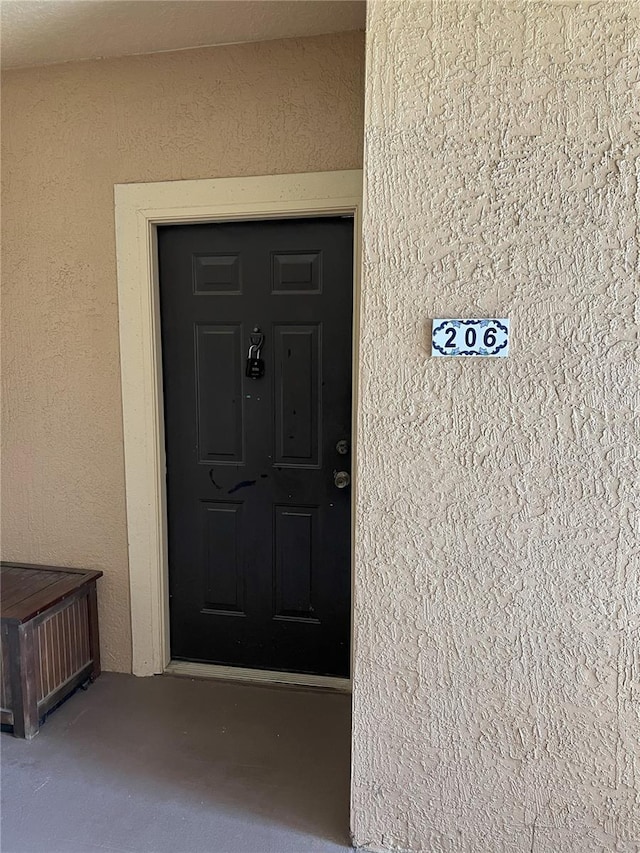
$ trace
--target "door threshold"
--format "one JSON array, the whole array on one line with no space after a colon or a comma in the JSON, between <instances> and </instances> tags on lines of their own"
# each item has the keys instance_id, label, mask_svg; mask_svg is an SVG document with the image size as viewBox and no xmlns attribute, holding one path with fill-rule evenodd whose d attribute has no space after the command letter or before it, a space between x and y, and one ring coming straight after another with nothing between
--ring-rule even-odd
<instances>
[{"instance_id":1,"label":"door threshold","mask_svg":"<svg viewBox=\"0 0 640 853\"><path fill-rule=\"evenodd\" d=\"M165 669L166 674L221 680L229 680L253 683L276 684L317 688L346 693L351 693L351 680L347 678L306 674L253 669L193 662L177 661L171 661Z\"/></svg>"}]
</instances>

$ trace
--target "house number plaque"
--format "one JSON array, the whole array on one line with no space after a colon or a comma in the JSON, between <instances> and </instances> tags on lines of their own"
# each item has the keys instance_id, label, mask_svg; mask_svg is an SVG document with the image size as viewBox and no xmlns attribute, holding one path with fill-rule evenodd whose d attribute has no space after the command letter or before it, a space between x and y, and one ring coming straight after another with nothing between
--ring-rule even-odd
<instances>
[{"instance_id":1,"label":"house number plaque","mask_svg":"<svg viewBox=\"0 0 640 853\"><path fill-rule=\"evenodd\" d=\"M505 318L497 319L432 319L432 356L477 356L504 357L508 356L509 346L510 320Z\"/></svg>"}]
</instances>

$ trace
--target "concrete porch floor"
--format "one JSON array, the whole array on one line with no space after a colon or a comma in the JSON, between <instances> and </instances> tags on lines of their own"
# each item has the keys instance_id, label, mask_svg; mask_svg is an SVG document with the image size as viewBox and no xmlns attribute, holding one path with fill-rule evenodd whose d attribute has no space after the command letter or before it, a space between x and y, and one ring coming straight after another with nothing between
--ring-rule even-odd
<instances>
[{"instance_id":1,"label":"concrete porch floor","mask_svg":"<svg viewBox=\"0 0 640 853\"><path fill-rule=\"evenodd\" d=\"M128 853L281 853L349 851L348 828L350 728L350 696L163 676L145 679L105 673L86 692L78 691L48 719L31 743L2 734L2 853L87 853L113 851Z\"/></svg>"}]
</instances>

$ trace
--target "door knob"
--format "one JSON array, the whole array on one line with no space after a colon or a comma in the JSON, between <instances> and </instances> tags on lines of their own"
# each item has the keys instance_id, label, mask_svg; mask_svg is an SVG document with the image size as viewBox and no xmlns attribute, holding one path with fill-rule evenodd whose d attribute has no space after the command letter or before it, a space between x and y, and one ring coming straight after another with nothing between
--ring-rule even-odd
<instances>
[{"instance_id":1,"label":"door knob","mask_svg":"<svg viewBox=\"0 0 640 853\"><path fill-rule=\"evenodd\" d=\"M334 471L334 483L337 488L342 489L348 486L350 482L350 476L348 472L344 471Z\"/></svg>"}]
</instances>

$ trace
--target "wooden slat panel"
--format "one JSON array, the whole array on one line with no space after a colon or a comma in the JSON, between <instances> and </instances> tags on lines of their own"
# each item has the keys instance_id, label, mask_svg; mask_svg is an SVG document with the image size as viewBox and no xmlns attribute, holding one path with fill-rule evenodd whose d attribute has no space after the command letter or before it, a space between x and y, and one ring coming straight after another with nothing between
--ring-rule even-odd
<instances>
[{"instance_id":1,"label":"wooden slat panel","mask_svg":"<svg viewBox=\"0 0 640 853\"><path fill-rule=\"evenodd\" d=\"M91 678L95 680L101 673L101 662L99 632L99 622L97 596L97 591L95 583L88 586L87 605L87 614L89 626L87 635L89 646L89 655L92 660Z\"/></svg>"},{"instance_id":2,"label":"wooden slat panel","mask_svg":"<svg viewBox=\"0 0 640 853\"><path fill-rule=\"evenodd\" d=\"M42 664L45 656L46 643L44 639L44 629L37 632L36 634L38 645L38 697L47 695L49 692L48 669Z\"/></svg>"},{"instance_id":3,"label":"wooden slat panel","mask_svg":"<svg viewBox=\"0 0 640 853\"><path fill-rule=\"evenodd\" d=\"M70 612L72 608L67 608L62 612L63 617L65 660L65 671L68 673L67 678L74 672L72 656L71 636L70 627Z\"/></svg>"},{"instance_id":4,"label":"wooden slat panel","mask_svg":"<svg viewBox=\"0 0 640 853\"><path fill-rule=\"evenodd\" d=\"M42 701L91 662L91 655L89 649L89 621L86 595L72 601L69 605L41 623L37 629L38 669L38 703Z\"/></svg>"},{"instance_id":5,"label":"wooden slat panel","mask_svg":"<svg viewBox=\"0 0 640 853\"><path fill-rule=\"evenodd\" d=\"M14 627L9 636L11 641L12 679L12 707L14 720L13 725L14 733L19 737L30 739L38 733L37 683L35 642L35 633L33 624L27 625L21 624Z\"/></svg>"},{"instance_id":6,"label":"wooden slat panel","mask_svg":"<svg viewBox=\"0 0 640 853\"><path fill-rule=\"evenodd\" d=\"M53 639L53 627L50 620L45 621L45 647L46 651L48 675L50 684L50 691L55 690L58 685L58 679L57 664Z\"/></svg>"},{"instance_id":7,"label":"wooden slat panel","mask_svg":"<svg viewBox=\"0 0 640 853\"><path fill-rule=\"evenodd\" d=\"M79 642L80 635L81 630L79 626L79 622L77 612L77 608L69 608L72 629L71 632L71 641L73 652L72 658L74 671L77 671L81 666L81 661L82 657L80 653Z\"/></svg>"},{"instance_id":8,"label":"wooden slat panel","mask_svg":"<svg viewBox=\"0 0 640 853\"><path fill-rule=\"evenodd\" d=\"M11 709L11 703L9 645L7 636L8 626L3 626L0 636L0 659L1 663L0 680L0 705L2 709Z\"/></svg>"}]
</instances>

